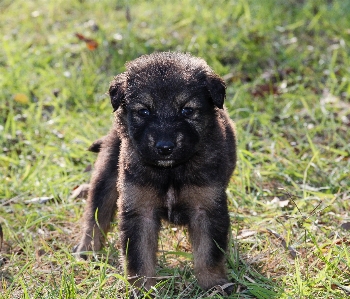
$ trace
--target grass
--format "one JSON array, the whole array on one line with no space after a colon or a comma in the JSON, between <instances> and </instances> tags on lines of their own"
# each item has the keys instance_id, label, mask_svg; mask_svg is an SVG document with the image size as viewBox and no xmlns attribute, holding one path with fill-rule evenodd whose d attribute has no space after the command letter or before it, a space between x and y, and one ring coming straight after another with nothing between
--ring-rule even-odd
<instances>
[{"instance_id":1,"label":"grass","mask_svg":"<svg viewBox=\"0 0 350 299\"><path fill-rule=\"evenodd\" d=\"M85 151L92 141L107 132L112 120L112 110L105 92L113 75L120 73L125 62L146 53L163 50L185 51L203 57L227 82L227 107L238 128L238 165L227 191L232 222L232 244L227 254L230 277L235 284L234 298L347 298L350 293L350 238L345 223L350 222L350 52L350 6L343 0L295 0L248 0L170 1L166 0L138 1L76 1L60 0L15 1L5 0L0 3L0 188L0 222L4 235L0 258L0 298L128 298L128 287L119 255L117 230L108 235L108 244L103 253L90 262L76 260L71 253L79 237L79 222L85 201L69 197L74 187L89 181L90 172L85 170L93 163L95 156ZM217 289L205 293L199 289L192 271L190 249L185 230L164 225L160 238L158 274L161 278L155 292L157 298L223 298ZM77 39L76 32L99 43L97 48L89 50L85 42ZM29 200L44 197L47 203ZM136 297L150 298L146 293Z\"/></svg>"}]
</instances>

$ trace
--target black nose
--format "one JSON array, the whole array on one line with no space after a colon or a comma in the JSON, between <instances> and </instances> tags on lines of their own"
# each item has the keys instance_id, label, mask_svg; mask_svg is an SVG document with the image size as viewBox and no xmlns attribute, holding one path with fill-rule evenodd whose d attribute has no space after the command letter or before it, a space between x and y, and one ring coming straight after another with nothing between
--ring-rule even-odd
<instances>
[{"instance_id":1,"label":"black nose","mask_svg":"<svg viewBox=\"0 0 350 299\"><path fill-rule=\"evenodd\" d=\"M171 154L175 146L173 142L169 141L159 141L158 143L157 141L156 147L157 149L159 154L163 155L167 155Z\"/></svg>"}]
</instances>

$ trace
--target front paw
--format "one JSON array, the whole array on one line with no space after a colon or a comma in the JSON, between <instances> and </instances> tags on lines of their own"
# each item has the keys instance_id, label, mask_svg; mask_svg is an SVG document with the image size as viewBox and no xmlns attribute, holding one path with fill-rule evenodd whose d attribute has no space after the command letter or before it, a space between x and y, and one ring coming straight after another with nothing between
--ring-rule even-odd
<instances>
[{"instance_id":1,"label":"front paw","mask_svg":"<svg viewBox=\"0 0 350 299\"><path fill-rule=\"evenodd\" d=\"M234 284L232 283L228 280L224 271L206 271L203 268L201 272L197 270L196 277L198 281L199 286L204 290L208 290L213 288L214 287L222 290L224 295L225 292L227 295L231 294L234 289Z\"/></svg>"},{"instance_id":2,"label":"front paw","mask_svg":"<svg viewBox=\"0 0 350 299\"><path fill-rule=\"evenodd\" d=\"M73 247L73 254L78 257L83 259L86 260L88 259L88 253L99 251L102 247L102 245L98 238L94 238L96 239L94 240L88 237L86 237L77 245Z\"/></svg>"},{"instance_id":3,"label":"front paw","mask_svg":"<svg viewBox=\"0 0 350 299\"><path fill-rule=\"evenodd\" d=\"M73 247L73 255L79 258L86 260L88 259L88 256L85 254L88 252L92 251L92 249L91 245L89 250L88 247L83 244L78 244Z\"/></svg>"}]
</instances>

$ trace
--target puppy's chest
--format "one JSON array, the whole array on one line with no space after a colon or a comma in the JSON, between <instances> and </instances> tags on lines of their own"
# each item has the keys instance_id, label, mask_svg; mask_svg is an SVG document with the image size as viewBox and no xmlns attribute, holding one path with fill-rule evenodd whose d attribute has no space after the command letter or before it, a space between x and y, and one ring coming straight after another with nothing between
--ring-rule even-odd
<instances>
[{"instance_id":1,"label":"puppy's chest","mask_svg":"<svg viewBox=\"0 0 350 299\"><path fill-rule=\"evenodd\" d=\"M180 199L179 192L178 192L172 187L170 187L167 192L164 198L164 207L166 212L164 216L165 219L172 223L179 225L184 225L188 224L189 218L190 208L189 210L189 205L184 202Z\"/></svg>"},{"instance_id":2,"label":"puppy's chest","mask_svg":"<svg viewBox=\"0 0 350 299\"><path fill-rule=\"evenodd\" d=\"M167 208L170 209L171 209L171 208L175 203L176 202L175 191L173 187L170 187L167 192L165 196L165 203L164 203Z\"/></svg>"}]
</instances>

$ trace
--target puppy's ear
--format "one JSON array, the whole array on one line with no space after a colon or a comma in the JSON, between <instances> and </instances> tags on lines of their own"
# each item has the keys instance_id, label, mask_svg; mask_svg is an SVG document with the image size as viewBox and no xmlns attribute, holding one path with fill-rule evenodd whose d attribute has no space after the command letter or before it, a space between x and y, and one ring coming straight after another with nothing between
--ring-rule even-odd
<instances>
[{"instance_id":1,"label":"puppy's ear","mask_svg":"<svg viewBox=\"0 0 350 299\"><path fill-rule=\"evenodd\" d=\"M126 84L127 78L126 73L122 73L114 77L114 79L110 84L109 90L109 94L113 108L113 112L117 110L125 98Z\"/></svg>"},{"instance_id":2,"label":"puppy's ear","mask_svg":"<svg viewBox=\"0 0 350 299\"><path fill-rule=\"evenodd\" d=\"M212 98L214 105L221 109L223 108L224 100L226 96L226 85L222 78L217 75L215 73L211 73L206 75L206 84Z\"/></svg>"}]
</instances>

